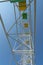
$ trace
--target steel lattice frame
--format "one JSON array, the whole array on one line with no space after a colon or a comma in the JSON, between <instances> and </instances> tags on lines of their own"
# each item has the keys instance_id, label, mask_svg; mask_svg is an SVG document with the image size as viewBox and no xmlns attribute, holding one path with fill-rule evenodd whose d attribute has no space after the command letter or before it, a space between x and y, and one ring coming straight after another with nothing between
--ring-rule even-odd
<instances>
[{"instance_id":1,"label":"steel lattice frame","mask_svg":"<svg viewBox=\"0 0 43 65\"><path fill-rule=\"evenodd\" d=\"M18 19L16 19L16 11L15 11L15 5L17 8L20 7L17 5L17 3L13 3L13 6L14 6L15 23L14 22L8 31L7 33L5 26L4 25L1 15L0 16L1 23L4 30L7 39L8 41L8 44L9 44L12 54L12 55L14 57L14 61L15 61L16 65L36 65L34 64L34 44L35 44L35 34L36 34L36 0L34 0L34 37L33 38L34 38L34 41L32 40L32 26L31 26L31 23L30 23L32 20L31 20L31 4L33 2L33 0L32 0L31 1L29 0L29 4L28 3L26 9L28 8L29 9L29 20L28 20L29 22L28 23L29 23L29 27L30 28L28 34L26 34L23 32L23 33L18 33L18 27L17 26L18 26L19 20L22 17L22 12L19 10L19 18ZM11 33L11 34L9 33L12 29L16 23L16 34ZM15 44L14 44L14 47L13 48L10 41L9 38L11 38L13 41L15 40L18 43L18 46L16 46L17 44L14 42ZM20 59L18 59L18 61L16 60L16 57L14 56L16 54L20 56ZM13 38L13 35L15 36L16 35L17 36L17 39ZM2 0L2 1L0 1L0 2L6 2L6 0ZM27 40L29 41L27 45L25 41ZM20 25L21 25L21 23L24 24L22 23L23 20L21 19ZM26 10L22 11L25 12ZM23 30L24 31L24 30ZM26 38L26 39L25 38ZM25 39L25 40L24 39Z\"/></svg>"}]
</instances>

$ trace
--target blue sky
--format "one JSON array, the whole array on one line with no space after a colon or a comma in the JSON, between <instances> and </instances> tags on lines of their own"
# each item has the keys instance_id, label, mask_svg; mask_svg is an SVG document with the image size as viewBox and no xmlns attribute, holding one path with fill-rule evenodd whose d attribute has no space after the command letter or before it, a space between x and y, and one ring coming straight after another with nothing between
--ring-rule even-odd
<instances>
[{"instance_id":1,"label":"blue sky","mask_svg":"<svg viewBox=\"0 0 43 65\"><path fill-rule=\"evenodd\" d=\"M35 43L35 63L36 65L43 65L43 0L41 1L41 0L37 0L37 14L36 14L36 43ZM9 46L5 35L1 23L0 23L0 65L9 65L7 63L9 63L9 60L11 56L11 54L10 54L11 52L9 52L10 51ZM13 5L12 4L8 4L8 3L0 3L0 13L2 15L3 20L6 27L6 31L8 28L9 27L9 24L12 24L12 22L9 22L9 21L14 21L14 13L12 11L13 10ZM7 15L7 18L6 15ZM13 63L13 64L15 64ZM9 9L9 10L8 9ZM8 13L7 12L8 12ZM10 17L11 17L11 18ZM7 21L8 21L8 22ZM8 24L8 25L7 24ZM7 25L7 26L6 25ZM6 58L7 58L7 59ZM12 62L13 62L13 61Z\"/></svg>"},{"instance_id":2,"label":"blue sky","mask_svg":"<svg viewBox=\"0 0 43 65\"><path fill-rule=\"evenodd\" d=\"M36 48L36 65L43 65L43 2L42 4L43 0L37 0L37 16L36 29L36 44L35 42Z\"/></svg>"}]
</instances>

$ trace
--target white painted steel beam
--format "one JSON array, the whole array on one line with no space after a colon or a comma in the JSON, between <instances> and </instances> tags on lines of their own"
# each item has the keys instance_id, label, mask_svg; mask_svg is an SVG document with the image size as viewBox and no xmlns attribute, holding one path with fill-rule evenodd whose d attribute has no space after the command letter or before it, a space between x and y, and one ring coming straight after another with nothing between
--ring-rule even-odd
<instances>
[{"instance_id":1,"label":"white painted steel beam","mask_svg":"<svg viewBox=\"0 0 43 65\"><path fill-rule=\"evenodd\" d=\"M0 0L0 2L6 2L11 0Z\"/></svg>"}]
</instances>

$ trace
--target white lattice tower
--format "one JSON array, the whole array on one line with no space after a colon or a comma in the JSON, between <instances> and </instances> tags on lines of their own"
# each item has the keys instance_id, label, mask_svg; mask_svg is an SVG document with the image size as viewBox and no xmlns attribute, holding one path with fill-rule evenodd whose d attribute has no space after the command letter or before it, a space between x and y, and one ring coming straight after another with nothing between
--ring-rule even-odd
<instances>
[{"instance_id":1,"label":"white lattice tower","mask_svg":"<svg viewBox=\"0 0 43 65\"><path fill-rule=\"evenodd\" d=\"M1 23L2 25L7 39L11 50L13 57L14 55L17 56L18 56L18 60L16 59L15 61L15 57L14 58L16 65L34 65L34 50L35 38L35 34L36 30L35 32L36 22L36 0L34 0L34 32L32 32L32 27L31 22L32 24L31 16L32 18L31 13L31 2L32 4L33 0L27 0L26 3L26 9L22 11L19 10L19 6L17 1L17 3L13 3L14 9L15 22L16 26L16 33L12 34L14 33L11 34L9 33L12 29L14 25L14 23L10 28L8 32L7 32L2 19L1 14L0 17ZM25 14L23 13L27 13L27 15L26 19L24 19L22 18L22 14ZM16 16L18 16L16 12L16 6L19 12L19 17L17 20ZM13 42L10 42L9 37L12 39L13 39L14 43L13 47L11 44ZM4 2L6 1L2 1L0 2ZM34 34L33 36L31 35ZM28 2L27 3L27 1L28 1ZM13 37L13 35L14 35L14 36ZM14 42L14 40L15 40L15 41Z\"/></svg>"}]
</instances>

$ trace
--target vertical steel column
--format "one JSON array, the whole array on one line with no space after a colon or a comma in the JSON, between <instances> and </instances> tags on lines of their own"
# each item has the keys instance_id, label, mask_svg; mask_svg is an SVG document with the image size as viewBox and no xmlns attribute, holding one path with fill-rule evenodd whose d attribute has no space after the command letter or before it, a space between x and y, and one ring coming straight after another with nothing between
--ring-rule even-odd
<instances>
[{"instance_id":1,"label":"vertical steel column","mask_svg":"<svg viewBox=\"0 0 43 65\"><path fill-rule=\"evenodd\" d=\"M36 37L36 0L34 0L34 51L35 49L35 45ZM34 65L35 65L35 56L34 57ZM34 56L35 55L35 51L34 52Z\"/></svg>"},{"instance_id":2,"label":"vertical steel column","mask_svg":"<svg viewBox=\"0 0 43 65\"><path fill-rule=\"evenodd\" d=\"M36 29L36 0L34 0L34 43L35 45L35 41Z\"/></svg>"}]
</instances>

